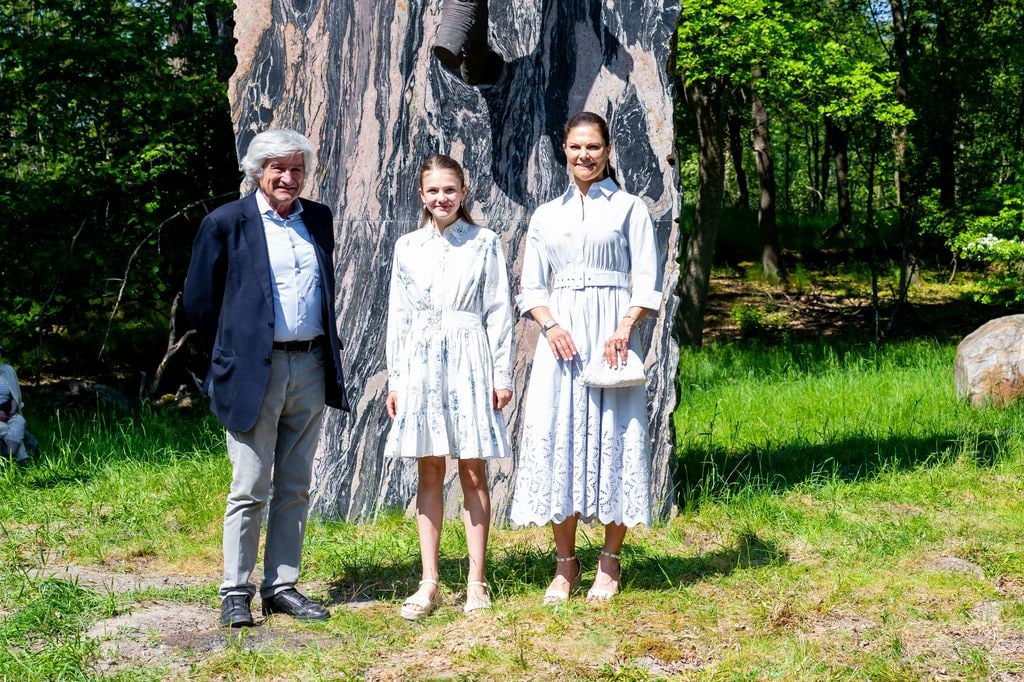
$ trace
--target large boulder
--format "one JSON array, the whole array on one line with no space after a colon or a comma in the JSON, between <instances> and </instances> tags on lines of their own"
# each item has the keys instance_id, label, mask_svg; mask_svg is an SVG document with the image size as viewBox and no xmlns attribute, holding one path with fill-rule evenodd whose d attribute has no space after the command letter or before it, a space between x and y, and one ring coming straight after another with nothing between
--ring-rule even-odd
<instances>
[{"instance_id":1,"label":"large boulder","mask_svg":"<svg viewBox=\"0 0 1024 682\"><path fill-rule=\"evenodd\" d=\"M996 406L1009 404L1024 395L1024 314L1002 317L989 321L963 339L957 349L955 361L955 388L957 396L962 399L969 399L974 406L992 405Z\"/></svg>"}]
</instances>

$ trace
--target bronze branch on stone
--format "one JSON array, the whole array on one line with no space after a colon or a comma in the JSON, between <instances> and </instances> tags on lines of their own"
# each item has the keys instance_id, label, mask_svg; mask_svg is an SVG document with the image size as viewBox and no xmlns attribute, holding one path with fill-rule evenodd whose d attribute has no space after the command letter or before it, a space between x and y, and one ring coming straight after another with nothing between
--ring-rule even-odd
<instances>
[{"instance_id":1,"label":"bronze branch on stone","mask_svg":"<svg viewBox=\"0 0 1024 682\"><path fill-rule=\"evenodd\" d=\"M433 50L433 54L444 67L458 75L469 85L494 84L500 77L504 64L501 56L494 52L488 44L488 4L486 0L445 0Z\"/></svg>"}]
</instances>

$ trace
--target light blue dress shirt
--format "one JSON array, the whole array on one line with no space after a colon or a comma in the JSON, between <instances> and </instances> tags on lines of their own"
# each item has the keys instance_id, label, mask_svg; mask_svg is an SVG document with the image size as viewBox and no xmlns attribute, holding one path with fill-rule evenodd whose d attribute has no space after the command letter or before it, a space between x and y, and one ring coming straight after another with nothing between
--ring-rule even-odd
<instances>
[{"instance_id":1,"label":"light blue dress shirt","mask_svg":"<svg viewBox=\"0 0 1024 682\"><path fill-rule=\"evenodd\" d=\"M256 198L264 228L272 277L275 323L274 342L309 340L323 334L321 276L312 239L301 217L302 203L297 199L289 216L284 219L272 209L262 191L256 190Z\"/></svg>"}]
</instances>

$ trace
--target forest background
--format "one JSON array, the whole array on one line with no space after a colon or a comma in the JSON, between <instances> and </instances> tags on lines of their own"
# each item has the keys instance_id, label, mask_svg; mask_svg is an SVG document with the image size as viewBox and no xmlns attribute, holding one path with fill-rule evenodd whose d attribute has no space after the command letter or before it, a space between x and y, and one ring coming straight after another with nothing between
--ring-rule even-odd
<instances>
[{"instance_id":1,"label":"forest background","mask_svg":"<svg viewBox=\"0 0 1024 682\"><path fill-rule=\"evenodd\" d=\"M715 261L750 265L766 279L785 283L822 260L855 260L870 270L875 339L899 333L908 293L924 267L949 278L966 271L978 274L972 297L992 303L1012 304L1024 298L1018 279L1024 260L1024 147L1024 1L841 1L683 0L672 71L678 84L678 160L684 204L678 335L684 344L701 345L709 279ZM25 377L98 376L150 395L175 388L152 382L167 347L168 327L199 219L217 204L236 197L240 179L226 93L227 80L234 69L232 3L224 0L2 0L0 15L0 128L6 132L0 167L0 199L9 207L0 224L0 338Z\"/></svg>"}]
</instances>

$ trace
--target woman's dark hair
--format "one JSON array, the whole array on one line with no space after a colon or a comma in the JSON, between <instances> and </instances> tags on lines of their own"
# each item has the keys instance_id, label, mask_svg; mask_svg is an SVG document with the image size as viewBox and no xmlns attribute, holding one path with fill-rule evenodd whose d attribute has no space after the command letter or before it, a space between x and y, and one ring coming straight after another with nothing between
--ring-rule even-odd
<instances>
[{"instance_id":1,"label":"woman's dark hair","mask_svg":"<svg viewBox=\"0 0 1024 682\"><path fill-rule=\"evenodd\" d=\"M611 148L611 140L608 125L603 117L595 113L587 111L583 111L578 113L571 117L565 126L565 136L567 137L570 130L578 127L591 126L598 129L606 146ZM619 185L616 175L609 158L605 167L605 177L610 177L616 185Z\"/></svg>"},{"instance_id":2,"label":"woman's dark hair","mask_svg":"<svg viewBox=\"0 0 1024 682\"><path fill-rule=\"evenodd\" d=\"M449 156L441 154L435 154L428 158L420 168L419 177L419 185L422 190L423 176L428 172L438 170L450 171L455 174L463 188L467 186L463 169L459 163ZM457 217L470 224L476 224L471 216L464 200L457 210ZM427 223L432 217L425 205L421 215L421 225Z\"/></svg>"}]
</instances>

